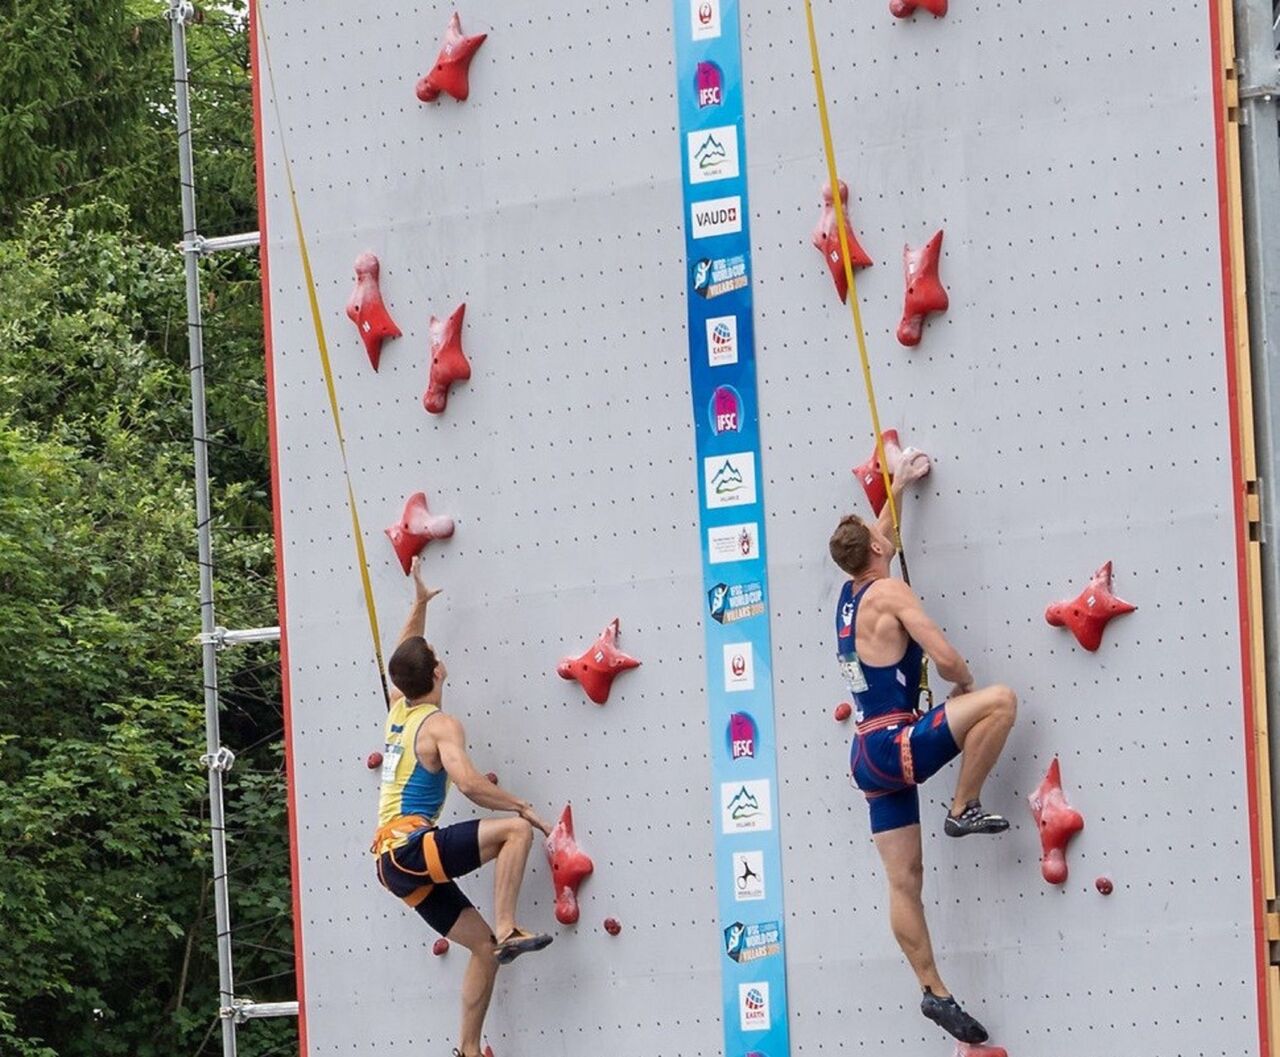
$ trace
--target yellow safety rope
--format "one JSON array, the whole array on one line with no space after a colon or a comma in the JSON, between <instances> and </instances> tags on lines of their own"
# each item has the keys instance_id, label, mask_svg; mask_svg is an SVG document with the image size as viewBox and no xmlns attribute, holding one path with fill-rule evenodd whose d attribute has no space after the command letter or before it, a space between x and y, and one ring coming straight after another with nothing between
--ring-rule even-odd
<instances>
[{"instance_id":1,"label":"yellow safety rope","mask_svg":"<svg viewBox=\"0 0 1280 1057\"><path fill-rule=\"evenodd\" d=\"M849 301L866 394L874 430L877 456L893 525L894 539L905 582L910 583L909 571L901 536L901 523L885 449L854 272L852 265L843 201L839 192L839 181L811 0L804 1L812 68L832 200L835 212L843 266L849 292ZM931 707L933 698L928 679L928 658L922 666L920 689L926 693Z\"/></svg>"},{"instance_id":2,"label":"yellow safety rope","mask_svg":"<svg viewBox=\"0 0 1280 1057\"><path fill-rule=\"evenodd\" d=\"M341 421L335 383L324 330L321 311L302 222L299 204L288 151L284 141L285 128L279 105L260 0L255 0L255 10L279 133L290 202L313 326L341 457L358 564L372 641L384 698L389 698L375 602Z\"/></svg>"}]
</instances>

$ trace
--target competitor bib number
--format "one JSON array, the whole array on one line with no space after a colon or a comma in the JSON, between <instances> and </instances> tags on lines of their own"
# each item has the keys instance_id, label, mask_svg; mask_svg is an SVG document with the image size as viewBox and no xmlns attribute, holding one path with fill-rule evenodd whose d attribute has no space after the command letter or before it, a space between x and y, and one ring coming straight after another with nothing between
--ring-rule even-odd
<instances>
[{"instance_id":1,"label":"competitor bib number","mask_svg":"<svg viewBox=\"0 0 1280 1057\"><path fill-rule=\"evenodd\" d=\"M850 691L856 694L867 691L868 685L861 665L856 656L841 658L839 664L841 673Z\"/></svg>"},{"instance_id":2,"label":"competitor bib number","mask_svg":"<svg viewBox=\"0 0 1280 1057\"><path fill-rule=\"evenodd\" d=\"M384 747L383 761L379 779L384 785L394 781L399 762L403 755L404 750L402 746L389 744Z\"/></svg>"}]
</instances>

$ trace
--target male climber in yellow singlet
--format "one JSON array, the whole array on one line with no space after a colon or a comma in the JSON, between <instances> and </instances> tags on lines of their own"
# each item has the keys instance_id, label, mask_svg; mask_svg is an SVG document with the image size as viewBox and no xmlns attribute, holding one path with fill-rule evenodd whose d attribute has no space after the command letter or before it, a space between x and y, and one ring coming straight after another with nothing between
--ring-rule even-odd
<instances>
[{"instance_id":1,"label":"male climber in yellow singlet","mask_svg":"<svg viewBox=\"0 0 1280 1057\"><path fill-rule=\"evenodd\" d=\"M416 597L387 668L394 688L387 715L379 809L379 826L372 847L381 884L415 910L436 931L472 954L463 978L461 1038L453 1057L481 1057L482 1030L499 966L551 944L552 936L529 933L516 926L515 911L534 829L551 832L530 805L479 774L468 755L462 722L442 711L442 693L448 670L424 637L427 605L441 591L429 589L423 582L417 558L411 567ZM491 929L454 881L495 859L495 929ZM474 820L440 828L436 825L451 785L483 809L514 812L515 818Z\"/></svg>"},{"instance_id":2,"label":"male climber in yellow singlet","mask_svg":"<svg viewBox=\"0 0 1280 1057\"><path fill-rule=\"evenodd\" d=\"M832 558L847 576L837 608L835 624L838 660L856 703L857 734L851 749L852 778L868 799L872 834L887 874L891 929L923 988L921 1012L963 1043L982 1043L988 1038L983 1025L962 1009L943 982L936 964L922 902L923 865L918 786L955 758L962 756L955 793L942 827L950 838L1007 831L1008 821L984 808L979 797L985 780L996 763L1015 720L1016 696L1006 685L978 687L965 660L925 611L908 583L891 575L891 563L897 552L889 504L874 523L850 514L842 519L828 542ZM939 675L954 684L946 702L921 714L917 709L923 660L927 654ZM895 496L928 471L927 459L908 449L896 465L891 487Z\"/></svg>"}]
</instances>

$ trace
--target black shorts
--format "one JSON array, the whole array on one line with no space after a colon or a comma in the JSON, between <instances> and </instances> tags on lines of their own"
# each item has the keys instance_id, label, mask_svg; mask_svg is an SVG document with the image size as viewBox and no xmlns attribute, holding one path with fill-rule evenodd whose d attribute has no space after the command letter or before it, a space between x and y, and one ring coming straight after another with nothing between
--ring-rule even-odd
<instances>
[{"instance_id":1,"label":"black shorts","mask_svg":"<svg viewBox=\"0 0 1280 1057\"><path fill-rule=\"evenodd\" d=\"M439 934L448 935L463 912L473 905L454 882L455 878L474 872L481 866L478 819L438 829L425 828L412 834L404 845L384 852L377 860L377 874L382 885L412 908Z\"/></svg>"}]
</instances>

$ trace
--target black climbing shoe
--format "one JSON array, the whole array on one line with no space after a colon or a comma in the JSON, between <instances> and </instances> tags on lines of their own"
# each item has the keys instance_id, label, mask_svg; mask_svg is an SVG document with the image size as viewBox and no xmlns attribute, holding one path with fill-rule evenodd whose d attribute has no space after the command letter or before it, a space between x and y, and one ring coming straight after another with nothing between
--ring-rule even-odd
<instances>
[{"instance_id":1,"label":"black climbing shoe","mask_svg":"<svg viewBox=\"0 0 1280 1057\"><path fill-rule=\"evenodd\" d=\"M545 934L531 934L517 928L495 947L496 960L502 965L508 964L523 954L542 950L551 944L553 937Z\"/></svg>"},{"instance_id":2,"label":"black climbing shoe","mask_svg":"<svg viewBox=\"0 0 1280 1057\"><path fill-rule=\"evenodd\" d=\"M946 835L953 837L961 837L973 834L997 834L1008 830L1009 822L1000 815L986 811L978 800L971 800L959 816L947 814L944 827Z\"/></svg>"},{"instance_id":3,"label":"black climbing shoe","mask_svg":"<svg viewBox=\"0 0 1280 1057\"><path fill-rule=\"evenodd\" d=\"M922 997L921 1011L925 1017L931 1020L961 1042L968 1044L979 1044L988 1040L988 1033L982 1025L962 1009L954 997L940 998L926 988Z\"/></svg>"}]
</instances>

